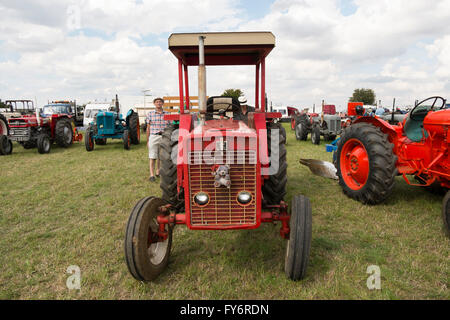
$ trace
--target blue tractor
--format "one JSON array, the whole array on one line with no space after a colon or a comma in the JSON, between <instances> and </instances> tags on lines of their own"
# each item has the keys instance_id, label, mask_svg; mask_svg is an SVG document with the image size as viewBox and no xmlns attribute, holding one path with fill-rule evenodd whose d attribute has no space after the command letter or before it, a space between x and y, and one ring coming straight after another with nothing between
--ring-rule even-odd
<instances>
[{"instance_id":1,"label":"blue tractor","mask_svg":"<svg viewBox=\"0 0 450 320\"><path fill-rule=\"evenodd\" d=\"M91 122L86 130L85 139L85 146L87 151L92 151L94 148L94 144L101 145L105 145L108 138L113 139L119 139L123 140L124 149L129 150L132 144L136 145L140 143L140 127L138 114L132 110L128 110L125 120L120 113L120 109L117 95L116 94L115 107L115 111L101 111L97 113L93 122Z\"/></svg>"}]
</instances>

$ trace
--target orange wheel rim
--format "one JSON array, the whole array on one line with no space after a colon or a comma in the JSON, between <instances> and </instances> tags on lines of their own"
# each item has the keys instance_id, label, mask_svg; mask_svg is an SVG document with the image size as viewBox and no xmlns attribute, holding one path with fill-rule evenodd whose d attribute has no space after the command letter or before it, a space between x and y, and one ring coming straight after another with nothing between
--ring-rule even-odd
<instances>
[{"instance_id":1,"label":"orange wheel rim","mask_svg":"<svg viewBox=\"0 0 450 320\"><path fill-rule=\"evenodd\" d=\"M369 159L368 154L363 144L359 140L355 139L349 139L344 145L341 152L340 157L340 168L343 179L347 186L353 190L359 190L363 188L367 181L369 176L370 167L369 166Z\"/></svg>"}]
</instances>

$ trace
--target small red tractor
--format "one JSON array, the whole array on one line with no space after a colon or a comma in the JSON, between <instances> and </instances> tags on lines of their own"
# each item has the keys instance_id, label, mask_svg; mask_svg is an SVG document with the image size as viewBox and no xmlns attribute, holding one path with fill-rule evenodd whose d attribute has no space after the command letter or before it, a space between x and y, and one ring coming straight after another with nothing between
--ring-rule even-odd
<instances>
[{"instance_id":1,"label":"small red tractor","mask_svg":"<svg viewBox=\"0 0 450 320\"><path fill-rule=\"evenodd\" d=\"M294 195L291 207L283 200L286 194L287 170L285 139L281 124L274 122L282 116L278 112L265 112L265 63L267 55L275 46L275 38L271 32L227 32L217 33L172 34L169 38L169 48L178 60L180 108L180 114L165 115L165 119L174 122L163 132L160 149L162 198L151 196L141 199L133 208L127 223L124 247L127 266L133 277L141 281L152 281L167 267L172 241L172 231L175 225L183 224L192 230L215 230L256 229L263 223L281 222L280 235L287 240L285 272L289 279L298 280L305 276L310 251L312 215L309 199L301 195ZM255 111L242 118L239 101L231 97L211 97L206 100L206 65L252 65L256 66L255 83ZM198 66L199 112L183 108L189 105L188 66Z\"/></svg>"},{"instance_id":2,"label":"small red tractor","mask_svg":"<svg viewBox=\"0 0 450 320\"><path fill-rule=\"evenodd\" d=\"M33 114L17 117L13 117L8 120L9 126L9 140L16 141L26 149L37 147L39 154L50 153L51 145L54 141L61 147L67 148L75 141L82 141L82 134L78 133L74 122L74 118L68 104L54 103L44 106L41 112L38 110Z\"/></svg>"},{"instance_id":3,"label":"small red tractor","mask_svg":"<svg viewBox=\"0 0 450 320\"><path fill-rule=\"evenodd\" d=\"M352 123L345 128L338 143L336 162L337 176L345 194L350 197L366 204L377 204L383 202L389 195L394 185L395 177L400 174L408 184L423 187L437 186L447 192L443 204L443 210L444 224L449 231L450 219L450 159L449 147L450 139L450 109L446 109L446 101L441 97L435 96L426 99L417 104L402 121L395 126L376 116L364 116L364 107L357 104L349 104L348 115L355 117ZM414 176L417 183L411 180L408 176Z\"/></svg>"}]
</instances>

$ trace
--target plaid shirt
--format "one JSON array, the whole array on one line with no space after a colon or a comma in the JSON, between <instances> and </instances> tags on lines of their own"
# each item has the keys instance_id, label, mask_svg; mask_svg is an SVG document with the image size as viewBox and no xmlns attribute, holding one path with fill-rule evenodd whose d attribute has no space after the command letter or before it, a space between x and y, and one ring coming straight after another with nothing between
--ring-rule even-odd
<instances>
[{"instance_id":1,"label":"plaid shirt","mask_svg":"<svg viewBox=\"0 0 450 320\"><path fill-rule=\"evenodd\" d=\"M146 122L150 127L150 133L151 135L160 133L161 132L168 126L169 126L170 122L165 120L164 119L164 115L169 114L169 113L164 111L161 113L159 113L155 111L150 111L147 116L146 118Z\"/></svg>"}]
</instances>

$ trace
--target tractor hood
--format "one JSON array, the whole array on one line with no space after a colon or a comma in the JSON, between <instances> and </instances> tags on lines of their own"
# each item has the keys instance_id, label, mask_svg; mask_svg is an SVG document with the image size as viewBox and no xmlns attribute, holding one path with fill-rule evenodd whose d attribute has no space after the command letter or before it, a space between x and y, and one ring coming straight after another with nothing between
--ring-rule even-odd
<instances>
[{"instance_id":1,"label":"tractor hood","mask_svg":"<svg viewBox=\"0 0 450 320\"><path fill-rule=\"evenodd\" d=\"M36 115L32 114L34 115L26 115L19 117L10 118L8 121L10 126L12 127L23 126L38 126L38 121L37 120ZM39 125L42 126L50 122L52 118L48 117L40 117L40 123Z\"/></svg>"}]
</instances>

